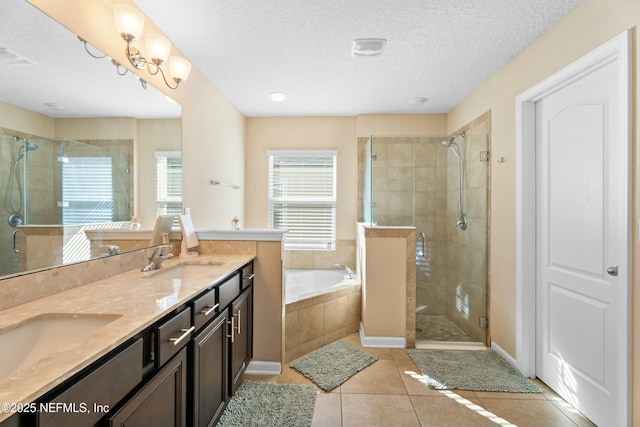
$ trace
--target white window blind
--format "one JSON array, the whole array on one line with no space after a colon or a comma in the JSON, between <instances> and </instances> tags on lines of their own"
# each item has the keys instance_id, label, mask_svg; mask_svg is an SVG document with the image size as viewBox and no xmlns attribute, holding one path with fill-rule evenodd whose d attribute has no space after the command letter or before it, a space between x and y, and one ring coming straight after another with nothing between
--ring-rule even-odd
<instances>
[{"instance_id":1,"label":"white window blind","mask_svg":"<svg viewBox=\"0 0 640 427\"><path fill-rule=\"evenodd\" d=\"M157 215L164 215L171 214L178 215L182 213L182 169L181 152L177 151L165 152L155 152L155 156L157 160Z\"/></svg>"},{"instance_id":2,"label":"white window blind","mask_svg":"<svg viewBox=\"0 0 640 427\"><path fill-rule=\"evenodd\" d=\"M336 181L337 151L276 151L268 150L269 168L268 184L269 190L269 228L288 230L284 243L286 249L335 249L336 233Z\"/></svg>"},{"instance_id":3,"label":"white window blind","mask_svg":"<svg viewBox=\"0 0 640 427\"><path fill-rule=\"evenodd\" d=\"M112 161L112 157L69 157L67 162L62 164L62 223L66 225L113 221L114 213L114 207Z\"/></svg>"}]
</instances>

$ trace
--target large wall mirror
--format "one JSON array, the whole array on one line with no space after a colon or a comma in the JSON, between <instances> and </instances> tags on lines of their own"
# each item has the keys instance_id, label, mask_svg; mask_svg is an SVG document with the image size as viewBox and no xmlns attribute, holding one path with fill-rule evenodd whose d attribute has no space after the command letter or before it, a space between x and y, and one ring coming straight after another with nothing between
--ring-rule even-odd
<instances>
[{"instance_id":1,"label":"large wall mirror","mask_svg":"<svg viewBox=\"0 0 640 427\"><path fill-rule=\"evenodd\" d=\"M113 64L109 58L24 0L1 0L0 6L0 114L0 278L118 253L148 245L148 238L157 214L181 212L180 106L122 67ZM141 219L141 225L131 224L133 215Z\"/></svg>"}]
</instances>

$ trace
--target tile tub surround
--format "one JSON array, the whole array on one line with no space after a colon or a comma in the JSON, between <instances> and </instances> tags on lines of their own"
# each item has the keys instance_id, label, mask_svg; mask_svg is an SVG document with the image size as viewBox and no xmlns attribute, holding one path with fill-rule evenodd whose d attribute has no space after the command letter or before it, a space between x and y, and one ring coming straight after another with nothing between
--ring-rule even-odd
<instances>
[{"instance_id":1,"label":"tile tub surround","mask_svg":"<svg viewBox=\"0 0 640 427\"><path fill-rule=\"evenodd\" d=\"M339 290L288 304L285 309L285 363L343 337L350 335L358 330L361 317L361 285L348 285Z\"/></svg>"},{"instance_id":2,"label":"tile tub surround","mask_svg":"<svg viewBox=\"0 0 640 427\"><path fill-rule=\"evenodd\" d=\"M328 269L335 268L335 264L343 264L351 267L355 269L355 262L356 240L336 240L336 249L331 251L323 250L299 250L293 251L291 250L285 251L285 257L284 261L286 269Z\"/></svg>"},{"instance_id":3,"label":"tile tub surround","mask_svg":"<svg viewBox=\"0 0 640 427\"><path fill-rule=\"evenodd\" d=\"M13 327L35 316L56 313L87 315L121 315L118 319L102 327L79 342L16 372L15 374L0 381L0 402L19 403L29 403L60 384L162 317L195 296L217 278L225 277L255 258L253 255L217 255L212 257L200 256L197 262L218 261L221 265L213 265L205 272L195 272L182 279L178 287L171 279L153 279L153 273L141 273L139 265L133 270L0 311L0 331ZM165 262L164 267L181 264L179 257ZM0 412L0 422L12 414Z\"/></svg>"}]
</instances>

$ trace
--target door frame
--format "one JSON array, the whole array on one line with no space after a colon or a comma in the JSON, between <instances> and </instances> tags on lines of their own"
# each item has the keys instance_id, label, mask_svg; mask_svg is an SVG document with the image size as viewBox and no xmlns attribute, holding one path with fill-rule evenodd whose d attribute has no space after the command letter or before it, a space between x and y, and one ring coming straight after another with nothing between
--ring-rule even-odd
<instances>
[{"instance_id":1,"label":"door frame","mask_svg":"<svg viewBox=\"0 0 640 427\"><path fill-rule=\"evenodd\" d=\"M620 238L616 243L620 256L618 263L619 271L616 297L623 308L622 319L617 326L619 347L618 366L618 391L620 398L618 419L630 422L631 352L631 198L631 62L631 31L628 30L516 97L516 319L516 367L527 377L536 377L536 163L535 106L538 101L606 64L617 61L619 82L618 97L620 116L616 124L621 141L618 165L614 168L620 177L618 229L617 233Z\"/></svg>"}]
</instances>

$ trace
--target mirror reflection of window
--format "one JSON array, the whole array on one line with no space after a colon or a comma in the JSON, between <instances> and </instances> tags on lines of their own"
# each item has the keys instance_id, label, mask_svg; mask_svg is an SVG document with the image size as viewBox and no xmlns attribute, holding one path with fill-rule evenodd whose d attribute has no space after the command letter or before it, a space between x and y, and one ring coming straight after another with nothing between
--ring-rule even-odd
<instances>
[{"instance_id":1,"label":"mirror reflection of window","mask_svg":"<svg viewBox=\"0 0 640 427\"><path fill-rule=\"evenodd\" d=\"M182 213L182 163L180 151L155 151L157 170L157 215L178 215Z\"/></svg>"},{"instance_id":2,"label":"mirror reflection of window","mask_svg":"<svg viewBox=\"0 0 640 427\"><path fill-rule=\"evenodd\" d=\"M63 197L62 204L62 221L63 225L86 224L100 222L110 222L114 220L113 174L112 157L67 157L68 161L62 164L62 193Z\"/></svg>"}]
</instances>

